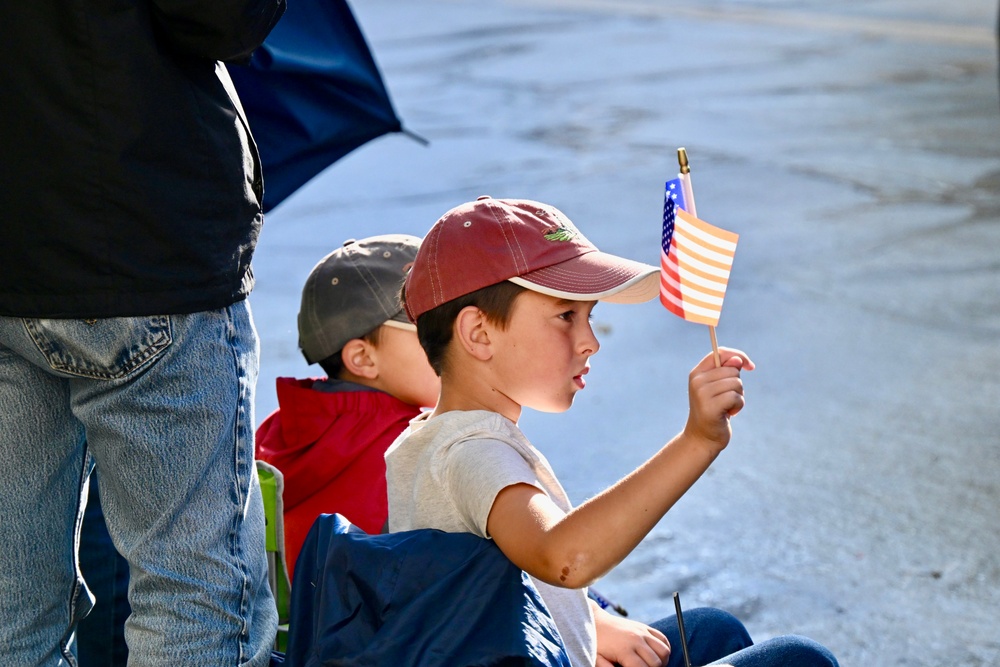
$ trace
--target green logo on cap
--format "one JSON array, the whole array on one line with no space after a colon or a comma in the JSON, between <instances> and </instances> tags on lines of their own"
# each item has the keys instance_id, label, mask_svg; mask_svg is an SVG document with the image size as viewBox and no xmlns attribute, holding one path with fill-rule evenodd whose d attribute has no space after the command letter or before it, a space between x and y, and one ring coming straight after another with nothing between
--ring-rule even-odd
<instances>
[{"instance_id":1,"label":"green logo on cap","mask_svg":"<svg viewBox=\"0 0 1000 667\"><path fill-rule=\"evenodd\" d=\"M568 241L574 238L577 233L575 230L560 226L558 227L551 228L544 233L543 236L546 240L553 241Z\"/></svg>"}]
</instances>

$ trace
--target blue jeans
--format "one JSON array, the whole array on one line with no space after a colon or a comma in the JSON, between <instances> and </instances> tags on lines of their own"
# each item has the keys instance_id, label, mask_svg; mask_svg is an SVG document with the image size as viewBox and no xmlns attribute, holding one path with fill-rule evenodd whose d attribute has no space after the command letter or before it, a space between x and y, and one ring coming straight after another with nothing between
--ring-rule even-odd
<instances>
[{"instance_id":1,"label":"blue jeans","mask_svg":"<svg viewBox=\"0 0 1000 667\"><path fill-rule=\"evenodd\" d=\"M792 635L781 636L754 645L743 624L729 613L713 608L698 608L683 612L685 631L692 667L700 667L711 664L727 664L736 667L838 667L838 662L828 649L808 638ZM671 616L649 625L666 634L671 646L671 654L666 667L684 667L684 658L676 616Z\"/></svg>"},{"instance_id":2,"label":"blue jeans","mask_svg":"<svg viewBox=\"0 0 1000 667\"><path fill-rule=\"evenodd\" d=\"M278 619L267 581L263 509L253 458L253 391L257 376L258 344L247 303L241 302L217 311L180 315L79 320L0 318L0 492L0 641L7 665L75 665L71 644L76 623L91 607L91 596L80 575L75 546L87 491L88 449L99 467L104 517L116 548L129 563L131 614L124 629L132 663L147 666L176 665L214 667L268 664Z\"/></svg>"}]
</instances>

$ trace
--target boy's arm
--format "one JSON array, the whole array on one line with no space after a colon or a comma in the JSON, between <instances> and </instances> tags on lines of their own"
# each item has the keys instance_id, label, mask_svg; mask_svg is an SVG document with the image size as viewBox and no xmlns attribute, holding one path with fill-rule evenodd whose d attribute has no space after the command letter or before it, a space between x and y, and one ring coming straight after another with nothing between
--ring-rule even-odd
<instances>
[{"instance_id":1,"label":"boy's arm","mask_svg":"<svg viewBox=\"0 0 1000 667\"><path fill-rule=\"evenodd\" d=\"M526 484L517 484L503 489L494 500L487 522L488 533L509 559L534 577L556 586L578 588L588 585L609 571L633 550L659 520L703 473L729 441L731 433L729 418L741 410L744 404L740 369L752 370L754 365L744 353L720 347L722 366L716 369L712 355L707 355L689 375L690 412L685 428L650 459L616 484L566 514L540 489Z\"/></svg>"}]
</instances>

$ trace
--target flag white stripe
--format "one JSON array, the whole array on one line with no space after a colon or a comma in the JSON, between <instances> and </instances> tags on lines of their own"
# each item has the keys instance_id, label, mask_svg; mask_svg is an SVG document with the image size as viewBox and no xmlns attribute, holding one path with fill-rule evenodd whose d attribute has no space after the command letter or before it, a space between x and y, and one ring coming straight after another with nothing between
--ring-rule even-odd
<instances>
[{"instance_id":1,"label":"flag white stripe","mask_svg":"<svg viewBox=\"0 0 1000 667\"><path fill-rule=\"evenodd\" d=\"M667 275L662 275L664 281L677 290L684 296L693 298L713 304L717 304L721 308L724 297L702 291L689 285L683 285L679 283L671 276ZM719 291L724 291L724 284Z\"/></svg>"},{"instance_id":2,"label":"flag white stripe","mask_svg":"<svg viewBox=\"0 0 1000 667\"><path fill-rule=\"evenodd\" d=\"M685 234L700 240L703 245L713 246L723 252L727 252L731 254L735 253L736 243L714 236L707 232L689 223L678 215L675 220L675 230L683 230Z\"/></svg>"},{"instance_id":3,"label":"flag white stripe","mask_svg":"<svg viewBox=\"0 0 1000 667\"><path fill-rule=\"evenodd\" d=\"M705 259L728 266L732 266L734 256L718 252L686 236L682 232L676 235L680 244L686 250L692 253L696 253Z\"/></svg>"},{"instance_id":4,"label":"flag white stripe","mask_svg":"<svg viewBox=\"0 0 1000 667\"><path fill-rule=\"evenodd\" d=\"M722 304L724 298L710 292L720 292L724 295L727 286L727 282L716 282L705 279L679 267L676 262L669 258L666 261L667 266L674 270L685 284L680 283L670 275L661 271L661 278L685 296L693 297L708 302ZM702 290L710 290L708 292Z\"/></svg>"},{"instance_id":5,"label":"flag white stripe","mask_svg":"<svg viewBox=\"0 0 1000 667\"><path fill-rule=\"evenodd\" d=\"M706 289L718 291L724 291L728 283L728 277L729 273L725 272L723 275L709 276L702 275L682 265L677 261L684 255L677 255L666 258L666 265L676 273L680 279ZM712 267L703 267L707 269Z\"/></svg>"},{"instance_id":6,"label":"flag white stripe","mask_svg":"<svg viewBox=\"0 0 1000 667\"><path fill-rule=\"evenodd\" d=\"M721 308L717 309L711 309L705 308L686 302L680 300L673 294L666 290L661 285L661 295L666 299L680 308L685 312L700 315L707 318L716 319L721 315Z\"/></svg>"},{"instance_id":7,"label":"flag white stripe","mask_svg":"<svg viewBox=\"0 0 1000 667\"><path fill-rule=\"evenodd\" d=\"M678 261L683 261L700 271L716 277L723 281L727 281L732 269L722 269L710 264L706 264L696 256L676 246L674 251L677 253Z\"/></svg>"}]
</instances>

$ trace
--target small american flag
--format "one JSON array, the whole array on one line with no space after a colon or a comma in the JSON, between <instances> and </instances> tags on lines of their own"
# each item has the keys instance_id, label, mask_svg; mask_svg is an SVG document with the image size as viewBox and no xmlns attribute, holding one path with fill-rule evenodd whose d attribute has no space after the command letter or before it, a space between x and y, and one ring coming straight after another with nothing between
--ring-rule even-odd
<instances>
[{"instance_id":1,"label":"small american flag","mask_svg":"<svg viewBox=\"0 0 1000 667\"><path fill-rule=\"evenodd\" d=\"M694 217L677 205L677 199L671 197L668 181L664 205L661 257L660 301L670 311L686 320L714 327L718 324L738 239L737 234L711 225Z\"/></svg>"}]
</instances>

